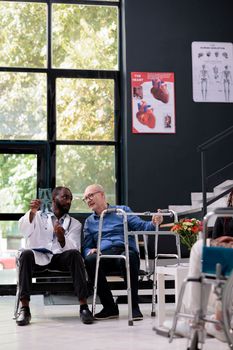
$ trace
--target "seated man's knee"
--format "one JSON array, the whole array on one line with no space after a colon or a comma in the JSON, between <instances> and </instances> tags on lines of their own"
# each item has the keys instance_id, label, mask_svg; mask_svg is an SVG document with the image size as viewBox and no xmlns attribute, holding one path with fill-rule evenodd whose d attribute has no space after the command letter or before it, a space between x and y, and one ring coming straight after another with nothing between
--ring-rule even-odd
<instances>
[{"instance_id":1,"label":"seated man's knee","mask_svg":"<svg viewBox=\"0 0 233 350\"><path fill-rule=\"evenodd\" d=\"M76 257L76 256L79 257L81 255L79 251L76 249L68 249L70 250L66 251L68 255Z\"/></svg>"},{"instance_id":2,"label":"seated man's knee","mask_svg":"<svg viewBox=\"0 0 233 350\"><path fill-rule=\"evenodd\" d=\"M85 262L86 266L95 266L96 264L96 259L97 255L95 254L91 254L85 257Z\"/></svg>"},{"instance_id":3,"label":"seated man's knee","mask_svg":"<svg viewBox=\"0 0 233 350\"><path fill-rule=\"evenodd\" d=\"M20 253L19 260L21 262L25 261L29 261L34 260L34 254L32 250L30 249L24 249L26 250L22 250Z\"/></svg>"},{"instance_id":4,"label":"seated man's knee","mask_svg":"<svg viewBox=\"0 0 233 350\"><path fill-rule=\"evenodd\" d=\"M65 252L68 255L66 255L69 260L74 261L78 263L83 263L83 259L81 253L76 249L71 249Z\"/></svg>"}]
</instances>

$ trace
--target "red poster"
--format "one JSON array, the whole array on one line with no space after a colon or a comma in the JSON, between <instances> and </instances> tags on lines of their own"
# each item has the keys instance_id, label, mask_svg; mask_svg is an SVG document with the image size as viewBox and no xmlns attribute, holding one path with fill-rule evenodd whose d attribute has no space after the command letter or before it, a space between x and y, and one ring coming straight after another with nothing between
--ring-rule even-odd
<instances>
[{"instance_id":1,"label":"red poster","mask_svg":"<svg viewBox=\"0 0 233 350\"><path fill-rule=\"evenodd\" d=\"M175 133L175 112L174 89L174 73L168 72L169 73L149 72L132 72L131 75L132 101L132 133Z\"/></svg>"}]
</instances>

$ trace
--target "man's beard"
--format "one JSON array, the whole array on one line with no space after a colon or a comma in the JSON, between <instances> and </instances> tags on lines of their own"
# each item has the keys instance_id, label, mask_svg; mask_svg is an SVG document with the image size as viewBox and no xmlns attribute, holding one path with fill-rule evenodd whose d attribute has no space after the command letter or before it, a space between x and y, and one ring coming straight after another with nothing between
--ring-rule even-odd
<instances>
[{"instance_id":1,"label":"man's beard","mask_svg":"<svg viewBox=\"0 0 233 350\"><path fill-rule=\"evenodd\" d=\"M58 208L62 215L63 215L68 213L70 208L70 205L64 206L65 205L61 205L60 201L57 199L56 198L55 203L57 208L57 210Z\"/></svg>"}]
</instances>

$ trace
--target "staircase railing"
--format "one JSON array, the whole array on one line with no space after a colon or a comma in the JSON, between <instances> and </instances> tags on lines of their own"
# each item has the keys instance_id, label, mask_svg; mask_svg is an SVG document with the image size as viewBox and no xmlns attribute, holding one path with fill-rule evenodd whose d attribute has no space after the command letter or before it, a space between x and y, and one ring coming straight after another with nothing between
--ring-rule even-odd
<instances>
[{"instance_id":1,"label":"staircase railing","mask_svg":"<svg viewBox=\"0 0 233 350\"><path fill-rule=\"evenodd\" d=\"M207 190L208 180L218 174L220 174L225 170L233 166L233 161L228 163L224 167L220 168L216 171L208 175L207 176L206 161L206 151L210 149L210 148L226 138L232 134L233 134L233 126L231 126L220 133L211 138L197 147L197 151L201 152L201 168L202 190L202 213L203 217L206 215L207 211L207 206L213 203L227 194L233 189L233 186L229 188L212 199L211 199L207 201Z\"/></svg>"}]
</instances>

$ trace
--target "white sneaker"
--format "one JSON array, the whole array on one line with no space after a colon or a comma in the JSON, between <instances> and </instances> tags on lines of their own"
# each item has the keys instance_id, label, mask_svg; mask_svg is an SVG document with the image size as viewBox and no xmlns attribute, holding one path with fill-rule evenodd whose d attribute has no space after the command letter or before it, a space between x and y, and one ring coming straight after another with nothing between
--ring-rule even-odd
<instances>
[{"instance_id":1,"label":"white sneaker","mask_svg":"<svg viewBox=\"0 0 233 350\"><path fill-rule=\"evenodd\" d=\"M188 338L190 333L190 328L189 324L187 320L185 320L181 319L177 321L176 329L174 334L182 337ZM163 323L163 325L164 327L169 329L169 331L172 327L173 321L169 320L168 320Z\"/></svg>"},{"instance_id":2,"label":"white sneaker","mask_svg":"<svg viewBox=\"0 0 233 350\"><path fill-rule=\"evenodd\" d=\"M216 325L214 323L206 322L205 326L207 334L210 335L223 342L227 342L226 336L223 330L221 328L220 330L216 328Z\"/></svg>"}]
</instances>

